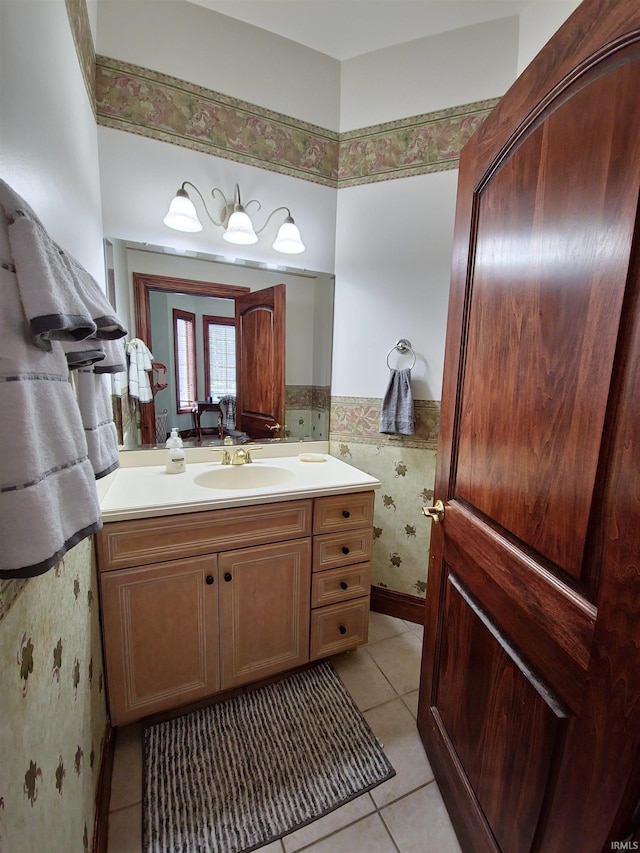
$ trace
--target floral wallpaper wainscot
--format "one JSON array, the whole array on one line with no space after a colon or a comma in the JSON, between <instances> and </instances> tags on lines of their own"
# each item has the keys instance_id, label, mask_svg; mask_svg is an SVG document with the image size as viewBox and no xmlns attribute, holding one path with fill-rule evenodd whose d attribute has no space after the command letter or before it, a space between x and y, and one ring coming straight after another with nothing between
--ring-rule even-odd
<instances>
[{"instance_id":1,"label":"floral wallpaper wainscot","mask_svg":"<svg viewBox=\"0 0 640 853\"><path fill-rule=\"evenodd\" d=\"M98 611L98 598L92 539L80 542L50 572L27 581L19 596L0 620L0 756L0 853L21 853L28 850L50 853L85 853L92 849L95 802L107 718Z\"/></svg>"},{"instance_id":2,"label":"floral wallpaper wainscot","mask_svg":"<svg viewBox=\"0 0 640 853\"><path fill-rule=\"evenodd\" d=\"M372 562L372 584L424 598L426 590L431 524L422 514L422 506L432 501L435 476L436 451L440 409L438 401L414 401L416 423L414 437L385 436L378 432L381 399L332 397L330 428L330 453L381 480L381 487L376 491L374 519L374 538Z\"/></svg>"}]
</instances>

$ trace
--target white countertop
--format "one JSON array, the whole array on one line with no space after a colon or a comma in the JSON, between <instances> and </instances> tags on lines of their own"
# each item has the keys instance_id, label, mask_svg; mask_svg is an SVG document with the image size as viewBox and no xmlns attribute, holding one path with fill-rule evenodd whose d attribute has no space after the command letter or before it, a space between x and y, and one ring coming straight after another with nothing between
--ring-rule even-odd
<instances>
[{"instance_id":1,"label":"white countertop","mask_svg":"<svg viewBox=\"0 0 640 853\"><path fill-rule=\"evenodd\" d=\"M327 447L325 442L306 442L299 444L265 445L255 455L251 466L276 466L292 472L293 478L282 484L248 489L218 489L199 485L193 481L199 474L222 467L219 453L213 454L206 448L189 450L185 448L187 462L186 473L168 474L165 469L166 451L143 451L146 455L140 464L128 453L121 456L121 467L107 478L101 488L101 507L104 522L157 516L306 498L376 489L381 481L322 451ZM299 454L322 454L324 461L305 462L300 459ZM238 447L230 447L231 456ZM223 466L232 469L240 466Z\"/></svg>"}]
</instances>

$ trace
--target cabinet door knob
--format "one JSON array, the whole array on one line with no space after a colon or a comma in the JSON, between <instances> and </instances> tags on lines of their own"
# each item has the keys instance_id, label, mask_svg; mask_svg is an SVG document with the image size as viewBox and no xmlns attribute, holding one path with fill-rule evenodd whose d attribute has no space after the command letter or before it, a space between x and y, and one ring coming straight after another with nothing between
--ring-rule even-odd
<instances>
[{"instance_id":1,"label":"cabinet door knob","mask_svg":"<svg viewBox=\"0 0 640 853\"><path fill-rule=\"evenodd\" d=\"M340 584L340 587L344 590L346 590L348 588L348 584L344 581L343 580Z\"/></svg>"},{"instance_id":2,"label":"cabinet door knob","mask_svg":"<svg viewBox=\"0 0 640 853\"><path fill-rule=\"evenodd\" d=\"M346 546L342 546L341 551L342 549L342 553L346 555L349 554L349 550L351 550Z\"/></svg>"},{"instance_id":3,"label":"cabinet door knob","mask_svg":"<svg viewBox=\"0 0 640 853\"><path fill-rule=\"evenodd\" d=\"M206 582L208 585L212 585L214 582L214 578L212 575L208 575L206 578Z\"/></svg>"},{"instance_id":4,"label":"cabinet door knob","mask_svg":"<svg viewBox=\"0 0 640 853\"><path fill-rule=\"evenodd\" d=\"M342 514L345 519L350 517L350 513L348 510L344 510L343 509Z\"/></svg>"},{"instance_id":5,"label":"cabinet door knob","mask_svg":"<svg viewBox=\"0 0 640 853\"><path fill-rule=\"evenodd\" d=\"M229 571L224 574L224 578L225 582L230 582L232 579L232 575Z\"/></svg>"},{"instance_id":6,"label":"cabinet door knob","mask_svg":"<svg viewBox=\"0 0 640 853\"><path fill-rule=\"evenodd\" d=\"M347 629L344 625L340 625L339 628L340 633L343 635L347 633Z\"/></svg>"}]
</instances>

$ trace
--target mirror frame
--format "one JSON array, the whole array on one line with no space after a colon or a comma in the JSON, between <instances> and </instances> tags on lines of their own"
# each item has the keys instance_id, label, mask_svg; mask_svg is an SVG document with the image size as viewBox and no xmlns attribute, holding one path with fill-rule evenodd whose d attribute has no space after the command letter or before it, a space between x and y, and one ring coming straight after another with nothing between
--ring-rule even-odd
<instances>
[{"instance_id":1,"label":"mirror frame","mask_svg":"<svg viewBox=\"0 0 640 853\"><path fill-rule=\"evenodd\" d=\"M195 280L133 272L134 316L137 337L141 339L152 350L150 301L149 296L152 291L183 293L193 296L235 298L250 292L251 288L243 286L221 284L199 280ZM148 440L151 435L155 440L155 408L153 399L149 404L140 404L140 425L143 445L156 442Z\"/></svg>"}]
</instances>

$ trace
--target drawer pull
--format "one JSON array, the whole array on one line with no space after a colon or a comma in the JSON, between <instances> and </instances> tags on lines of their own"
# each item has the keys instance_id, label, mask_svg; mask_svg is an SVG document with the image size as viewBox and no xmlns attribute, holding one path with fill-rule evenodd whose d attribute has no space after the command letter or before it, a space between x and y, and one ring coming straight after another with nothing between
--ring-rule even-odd
<instances>
[{"instance_id":1,"label":"drawer pull","mask_svg":"<svg viewBox=\"0 0 640 853\"><path fill-rule=\"evenodd\" d=\"M350 511L346 510L343 510L342 512L342 516L346 519L350 517Z\"/></svg>"},{"instance_id":2,"label":"drawer pull","mask_svg":"<svg viewBox=\"0 0 640 853\"><path fill-rule=\"evenodd\" d=\"M347 546L342 546L342 548L341 549L343 554L348 555L350 550Z\"/></svg>"},{"instance_id":3,"label":"drawer pull","mask_svg":"<svg viewBox=\"0 0 640 853\"><path fill-rule=\"evenodd\" d=\"M232 579L232 575L229 571L224 574L224 578L225 582L230 582Z\"/></svg>"},{"instance_id":4,"label":"drawer pull","mask_svg":"<svg viewBox=\"0 0 640 853\"><path fill-rule=\"evenodd\" d=\"M348 584L344 581L343 580L340 584L340 586L343 590L347 590L348 588Z\"/></svg>"},{"instance_id":5,"label":"drawer pull","mask_svg":"<svg viewBox=\"0 0 640 853\"><path fill-rule=\"evenodd\" d=\"M211 574L206 577L206 581L207 585L212 585L214 582L214 578Z\"/></svg>"},{"instance_id":6,"label":"drawer pull","mask_svg":"<svg viewBox=\"0 0 640 853\"><path fill-rule=\"evenodd\" d=\"M344 625L340 625L339 628L340 633L343 635L347 633L347 629Z\"/></svg>"}]
</instances>

